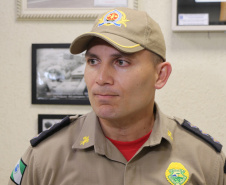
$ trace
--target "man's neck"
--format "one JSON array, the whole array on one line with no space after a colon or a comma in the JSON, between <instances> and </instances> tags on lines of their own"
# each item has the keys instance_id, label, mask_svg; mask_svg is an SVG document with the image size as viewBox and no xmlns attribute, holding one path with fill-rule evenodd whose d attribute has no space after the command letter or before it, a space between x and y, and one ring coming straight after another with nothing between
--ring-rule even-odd
<instances>
[{"instance_id":1,"label":"man's neck","mask_svg":"<svg viewBox=\"0 0 226 185\"><path fill-rule=\"evenodd\" d=\"M152 129L154 124L155 117L154 119L154 113L148 116L144 117L137 115L133 118L124 120L107 120L99 118L100 124L105 135L106 136L114 140L121 141L133 141L138 139L149 133Z\"/></svg>"}]
</instances>

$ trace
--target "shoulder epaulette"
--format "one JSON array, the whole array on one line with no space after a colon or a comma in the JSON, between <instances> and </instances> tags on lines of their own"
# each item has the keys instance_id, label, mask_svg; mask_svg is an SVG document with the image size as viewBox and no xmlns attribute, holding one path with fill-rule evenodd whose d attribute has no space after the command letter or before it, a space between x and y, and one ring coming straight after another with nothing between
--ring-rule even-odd
<instances>
[{"instance_id":1,"label":"shoulder epaulette","mask_svg":"<svg viewBox=\"0 0 226 185\"><path fill-rule=\"evenodd\" d=\"M221 152L222 147L221 143L213 138L213 137L199 129L198 127L193 125L189 122L186 120L184 120L182 124L181 124L183 128L184 128L195 134L197 136L201 138L211 145L217 152Z\"/></svg>"},{"instance_id":2,"label":"shoulder epaulette","mask_svg":"<svg viewBox=\"0 0 226 185\"><path fill-rule=\"evenodd\" d=\"M79 115L75 115L77 116L72 116L72 119L68 116L64 118L61 122L55 124L47 130L46 130L42 132L37 136L34 138L30 140L30 142L33 148L34 147L38 145L38 144L44 140L60 130L65 127L69 125L72 121L73 120L77 119Z\"/></svg>"}]
</instances>

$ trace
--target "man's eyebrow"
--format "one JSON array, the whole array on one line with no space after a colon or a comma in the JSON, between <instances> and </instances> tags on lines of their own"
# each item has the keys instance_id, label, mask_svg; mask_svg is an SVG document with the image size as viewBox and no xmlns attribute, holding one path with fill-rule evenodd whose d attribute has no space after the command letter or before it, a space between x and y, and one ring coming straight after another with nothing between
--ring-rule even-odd
<instances>
[{"instance_id":1,"label":"man's eyebrow","mask_svg":"<svg viewBox=\"0 0 226 185\"><path fill-rule=\"evenodd\" d=\"M129 54L118 52L120 53L115 53L110 56L117 57L126 57L131 56Z\"/></svg>"},{"instance_id":2,"label":"man's eyebrow","mask_svg":"<svg viewBox=\"0 0 226 185\"><path fill-rule=\"evenodd\" d=\"M95 54L88 51L85 53L85 57L92 57L96 58L99 57Z\"/></svg>"},{"instance_id":3,"label":"man's eyebrow","mask_svg":"<svg viewBox=\"0 0 226 185\"><path fill-rule=\"evenodd\" d=\"M128 57L132 55L133 54L123 53L118 51L118 52L113 53L109 56L114 57L119 57L117 58L122 57ZM95 54L88 51L85 53L85 57L91 57L98 58L98 55Z\"/></svg>"}]
</instances>

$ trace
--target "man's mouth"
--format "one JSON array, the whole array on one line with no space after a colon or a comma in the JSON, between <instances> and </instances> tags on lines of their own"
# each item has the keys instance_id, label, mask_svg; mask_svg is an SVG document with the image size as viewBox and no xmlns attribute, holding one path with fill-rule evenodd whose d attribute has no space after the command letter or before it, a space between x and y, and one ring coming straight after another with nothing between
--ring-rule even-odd
<instances>
[{"instance_id":1,"label":"man's mouth","mask_svg":"<svg viewBox=\"0 0 226 185\"><path fill-rule=\"evenodd\" d=\"M114 92L97 92L93 93L94 97L100 100L108 100L118 97L119 95Z\"/></svg>"}]
</instances>

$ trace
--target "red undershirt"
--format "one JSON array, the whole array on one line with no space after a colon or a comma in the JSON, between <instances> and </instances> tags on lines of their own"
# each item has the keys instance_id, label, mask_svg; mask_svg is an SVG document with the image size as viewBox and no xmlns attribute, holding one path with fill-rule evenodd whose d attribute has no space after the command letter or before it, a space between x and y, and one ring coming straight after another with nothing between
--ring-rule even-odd
<instances>
[{"instance_id":1,"label":"red undershirt","mask_svg":"<svg viewBox=\"0 0 226 185\"><path fill-rule=\"evenodd\" d=\"M110 140L118 149L123 155L126 159L128 161L132 158L139 149L148 139L152 131L149 132L149 133L142 137L134 141L125 142L121 141L114 140L106 136L106 138Z\"/></svg>"}]
</instances>

